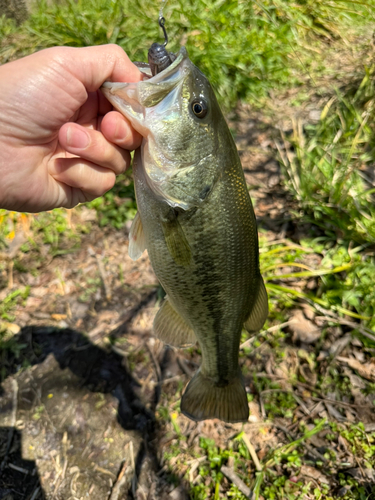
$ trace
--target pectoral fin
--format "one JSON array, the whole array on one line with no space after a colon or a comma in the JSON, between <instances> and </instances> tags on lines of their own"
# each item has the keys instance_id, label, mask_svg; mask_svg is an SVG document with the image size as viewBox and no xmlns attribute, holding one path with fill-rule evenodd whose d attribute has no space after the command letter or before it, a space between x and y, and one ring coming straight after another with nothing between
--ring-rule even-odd
<instances>
[{"instance_id":1,"label":"pectoral fin","mask_svg":"<svg viewBox=\"0 0 375 500\"><path fill-rule=\"evenodd\" d=\"M138 211L135 216L130 230L129 237L129 245L128 252L131 259L135 261L140 258L146 247L145 237L141 220Z\"/></svg>"},{"instance_id":2,"label":"pectoral fin","mask_svg":"<svg viewBox=\"0 0 375 500\"><path fill-rule=\"evenodd\" d=\"M255 333L259 332L266 320L268 315L268 298L264 283L262 278L260 278L260 284L256 301L249 316L245 322L243 327L250 333Z\"/></svg>"},{"instance_id":3,"label":"pectoral fin","mask_svg":"<svg viewBox=\"0 0 375 500\"><path fill-rule=\"evenodd\" d=\"M173 220L169 220L162 223L162 227L167 247L169 252L173 259L178 265L186 267L190 264L192 256L192 251L181 226L176 216Z\"/></svg>"},{"instance_id":4,"label":"pectoral fin","mask_svg":"<svg viewBox=\"0 0 375 500\"><path fill-rule=\"evenodd\" d=\"M153 326L155 334L158 338L167 344L177 347L186 347L196 343L196 338L193 330L189 327L185 321L175 310L167 299L163 303L156 315Z\"/></svg>"}]
</instances>

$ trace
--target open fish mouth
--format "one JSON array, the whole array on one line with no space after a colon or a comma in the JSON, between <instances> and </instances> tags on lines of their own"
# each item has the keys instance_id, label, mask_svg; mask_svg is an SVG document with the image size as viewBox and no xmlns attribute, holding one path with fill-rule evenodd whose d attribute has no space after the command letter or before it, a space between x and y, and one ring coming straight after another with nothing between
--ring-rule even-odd
<instances>
[{"instance_id":1,"label":"open fish mouth","mask_svg":"<svg viewBox=\"0 0 375 500\"><path fill-rule=\"evenodd\" d=\"M188 60L188 55L185 47L182 46L174 62L161 72L155 75L150 77L146 73L144 79L136 84L122 83L104 82L101 89L106 97L111 101L116 100L116 96L121 92L121 99L134 106L136 102L140 106L147 108L153 107L159 103L176 87L180 84L187 75L188 68L184 61ZM142 62L142 69L149 69L149 64Z\"/></svg>"}]
</instances>

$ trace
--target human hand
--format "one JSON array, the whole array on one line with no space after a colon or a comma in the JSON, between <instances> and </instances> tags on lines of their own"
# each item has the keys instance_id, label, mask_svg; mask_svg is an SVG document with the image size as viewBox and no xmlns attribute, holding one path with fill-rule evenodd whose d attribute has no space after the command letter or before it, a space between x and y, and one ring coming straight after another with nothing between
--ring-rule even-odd
<instances>
[{"instance_id":1,"label":"human hand","mask_svg":"<svg viewBox=\"0 0 375 500\"><path fill-rule=\"evenodd\" d=\"M141 138L120 113L114 111L99 89L105 80L132 82L140 80L141 74L122 49L114 44L84 48L56 47L44 50L0 67L0 207L16 211L37 212L58 207L72 208L79 203L89 201L103 194L114 185L116 175L125 171L130 162L130 151L140 146Z\"/></svg>"}]
</instances>

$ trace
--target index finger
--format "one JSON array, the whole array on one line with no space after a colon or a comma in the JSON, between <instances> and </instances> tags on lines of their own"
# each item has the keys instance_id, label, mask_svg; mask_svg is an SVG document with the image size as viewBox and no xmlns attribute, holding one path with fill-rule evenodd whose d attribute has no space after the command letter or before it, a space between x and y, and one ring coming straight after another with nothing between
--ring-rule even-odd
<instances>
[{"instance_id":1,"label":"index finger","mask_svg":"<svg viewBox=\"0 0 375 500\"><path fill-rule=\"evenodd\" d=\"M70 60L66 58L62 61L68 71L70 72L82 82L88 92L96 91L105 81L128 82L136 82L141 80L141 73L137 67L132 63L126 53L119 45L112 44L95 46L79 48L65 47L60 47L62 49L76 52Z\"/></svg>"}]
</instances>

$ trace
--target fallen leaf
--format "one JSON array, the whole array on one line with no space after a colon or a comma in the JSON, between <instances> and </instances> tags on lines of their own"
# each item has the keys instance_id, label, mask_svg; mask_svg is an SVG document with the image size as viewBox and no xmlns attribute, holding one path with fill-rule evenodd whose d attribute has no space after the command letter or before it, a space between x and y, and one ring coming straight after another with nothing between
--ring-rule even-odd
<instances>
[{"instance_id":1,"label":"fallen leaf","mask_svg":"<svg viewBox=\"0 0 375 500\"><path fill-rule=\"evenodd\" d=\"M351 469L347 469L345 472L360 482L362 482L365 480L375 481L375 475L373 470L372 469L364 468L366 469L360 468L353 468Z\"/></svg>"},{"instance_id":2,"label":"fallen leaf","mask_svg":"<svg viewBox=\"0 0 375 500\"><path fill-rule=\"evenodd\" d=\"M359 373L361 377L365 378L371 381L375 381L375 363L371 362L367 363L362 363L355 359L351 358L337 357L338 361L346 363L350 368L355 369Z\"/></svg>"},{"instance_id":3,"label":"fallen leaf","mask_svg":"<svg viewBox=\"0 0 375 500\"><path fill-rule=\"evenodd\" d=\"M19 333L21 329L20 326L14 323L10 323L2 321L1 323L0 321L0 330L3 329L7 330L11 333L13 334L17 334Z\"/></svg>"},{"instance_id":4,"label":"fallen leaf","mask_svg":"<svg viewBox=\"0 0 375 500\"><path fill-rule=\"evenodd\" d=\"M315 342L320 338L321 332L319 328L311 321L305 317L304 313L300 310L295 310L290 318L291 321L294 321L288 326L293 335L293 342L299 341L307 344L311 344Z\"/></svg>"},{"instance_id":5,"label":"fallen leaf","mask_svg":"<svg viewBox=\"0 0 375 500\"><path fill-rule=\"evenodd\" d=\"M304 465L302 465L300 471L300 475L304 476L309 477L320 483L324 483L328 484L330 483L329 478L322 473L317 469L313 467Z\"/></svg>"}]
</instances>

